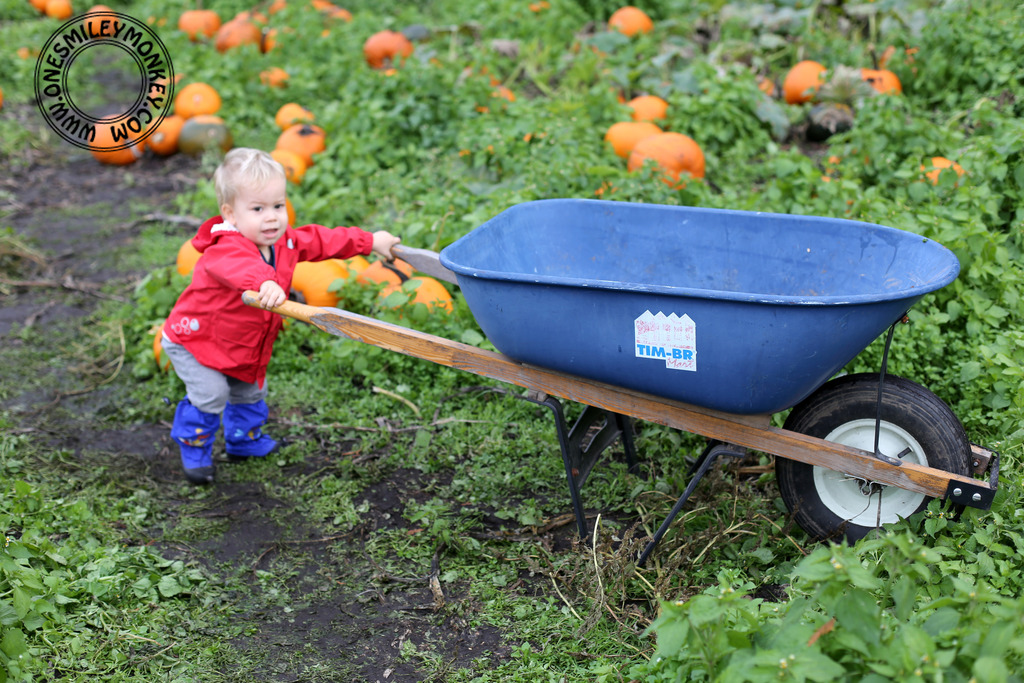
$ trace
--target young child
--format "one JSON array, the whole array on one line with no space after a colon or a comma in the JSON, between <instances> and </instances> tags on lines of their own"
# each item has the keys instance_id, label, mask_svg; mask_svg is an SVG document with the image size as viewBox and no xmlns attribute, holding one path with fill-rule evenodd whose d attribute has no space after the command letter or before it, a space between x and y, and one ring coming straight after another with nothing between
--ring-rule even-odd
<instances>
[{"instance_id":1,"label":"young child","mask_svg":"<svg viewBox=\"0 0 1024 683\"><path fill-rule=\"evenodd\" d=\"M204 222L191 242L202 255L195 267L191 282L176 303L164 327L163 348L186 387L186 396L177 407L170 436L179 444L186 479L197 484L213 482L216 473L211 449L223 415L226 450L229 457L263 457L276 450L276 442L260 430L268 415L265 373L276 337L283 324L280 316L267 310L285 302L297 263L376 253L391 260L391 249L400 239L385 231L368 232L356 227L329 228L315 224L294 228L287 225L286 180L283 167L263 151L238 147L227 154L213 177L221 214ZM261 310L242 303L243 290L257 290Z\"/></svg>"}]
</instances>

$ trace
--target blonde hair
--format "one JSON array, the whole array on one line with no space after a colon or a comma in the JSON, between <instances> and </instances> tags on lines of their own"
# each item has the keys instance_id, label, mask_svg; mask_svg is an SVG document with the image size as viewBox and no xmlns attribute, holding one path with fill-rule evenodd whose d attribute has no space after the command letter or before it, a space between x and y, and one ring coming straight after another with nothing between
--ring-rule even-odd
<instances>
[{"instance_id":1,"label":"blonde hair","mask_svg":"<svg viewBox=\"0 0 1024 683\"><path fill-rule=\"evenodd\" d=\"M233 148L226 155L214 174L214 184L218 206L234 203L239 187L261 188L271 179L277 177L285 178L285 171L282 165L264 151L250 148Z\"/></svg>"}]
</instances>

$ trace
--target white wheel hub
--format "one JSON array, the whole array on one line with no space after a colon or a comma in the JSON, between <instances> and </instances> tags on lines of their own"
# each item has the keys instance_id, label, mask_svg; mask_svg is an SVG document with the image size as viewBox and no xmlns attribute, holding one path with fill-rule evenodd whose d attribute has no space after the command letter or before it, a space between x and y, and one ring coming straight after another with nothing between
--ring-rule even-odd
<instances>
[{"instance_id":1,"label":"white wheel hub","mask_svg":"<svg viewBox=\"0 0 1024 683\"><path fill-rule=\"evenodd\" d=\"M859 526L872 527L897 521L914 513L925 498L923 494L891 486L877 484L821 467L813 467L814 485L822 503L837 516ZM890 457L898 457L905 462L928 466L928 461L923 448L911 434L897 425L882 420L879 432L879 452ZM827 435L825 440L874 453L875 419L859 419L842 424Z\"/></svg>"}]
</instances>

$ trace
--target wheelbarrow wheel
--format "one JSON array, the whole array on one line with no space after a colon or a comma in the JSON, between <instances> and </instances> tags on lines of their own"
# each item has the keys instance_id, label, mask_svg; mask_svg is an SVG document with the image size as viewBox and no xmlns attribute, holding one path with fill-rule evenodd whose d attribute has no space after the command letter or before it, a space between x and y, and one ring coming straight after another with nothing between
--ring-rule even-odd
<instances>
[{"instance_id":1,"label":"wheelbarrow wheel","mask_svg":"<svg viewBox=\"0 0 1024 683\"><path fill-rule=\"evenodd\" d=\"M879 526L905 518L923 509L931 499L923 494L867 481L825 468L777 457L775 467L780 493L795 522L816 540L845 538L850 542L860 539ZM883 393L878 451L887 456L961 475L968 475L970 444L958 418L935 394L914 382L887 374ZM784 425L785 429L868 451L874 452L878 390L878 374L853 374L829 381L792 410Z\"/></svg>"}]
</instances>

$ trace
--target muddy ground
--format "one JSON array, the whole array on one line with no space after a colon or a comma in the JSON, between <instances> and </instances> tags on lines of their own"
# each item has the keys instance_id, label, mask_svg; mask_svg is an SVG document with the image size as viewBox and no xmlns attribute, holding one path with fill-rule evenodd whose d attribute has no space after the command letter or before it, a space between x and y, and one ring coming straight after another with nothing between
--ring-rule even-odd
<instances>
[{"instance_id":1,"label":"muddy ground","mask_svg":"<svg viewBox=\"0 0 1024 683\"><path fill-rule=\"evenodd\" d=\"M41 251L43 260L27 264L17 278L6 278L0 289L0 355L27 346L38 349L39 364L9 371L5 376L20 387L8 387L0 406L20 422L18 429L79 457L116 462L125 482L142 481L160 495L169 520L147 540L167 556L197 563L214 574L246 568L242 575L258 594L258 573L287 567L291 609L288 613L256 601L234 606L252 626L231 644L249 655L246 667L228 661L220 674L228 680L265 681L321 680L300 675L311 667L350 672L351 680L399 682L444 679L437 674L428 675L399 653L407 640L440 656L448 670L465 666L486 653L494 663L510 655L496 628L468 624L475 607L456 593L444 596L449 603L465 600L457 610L437 610L429 576L387 582L359 548L364 537L379 526L401 524L403 501L425 495L417 471L396 470L365 493L374 504L359 527L344 540L348 559L341 563L335 542L298 523L285 527L273 521L288 503L269 493L269 483L220 481L197 513L193 492L182 486L177 451L168 434L172 408L163 421L112 427L130 389L127 368L113 382L83 382L73 344L104 299L130 300L132 289L146 271L126 268L124 255L136 248L140 228L153 213L173 213L173 198L196 184L201 162L188 157L144 158L127 169L99 164L85 151L54 143L55 150L28 150L16 159L3 160L12 170L0 179L0 208L9 213L4 222ZM165 542L162 535L191 516L223 520L218 534L188 543ZM32 109L4 113L24 118L26 126L39 125ZM171 226L185 239L193 230L186 225Z\"/></svg>"}]
</instances>

